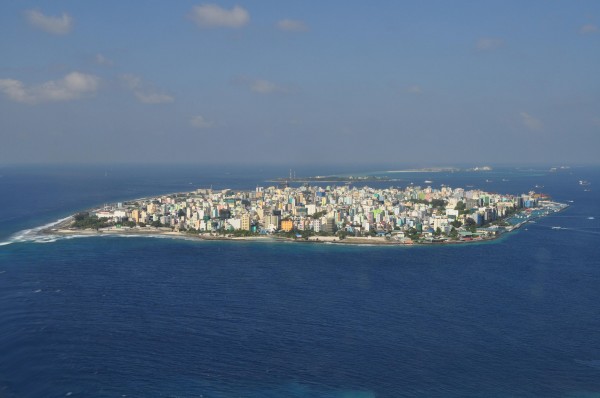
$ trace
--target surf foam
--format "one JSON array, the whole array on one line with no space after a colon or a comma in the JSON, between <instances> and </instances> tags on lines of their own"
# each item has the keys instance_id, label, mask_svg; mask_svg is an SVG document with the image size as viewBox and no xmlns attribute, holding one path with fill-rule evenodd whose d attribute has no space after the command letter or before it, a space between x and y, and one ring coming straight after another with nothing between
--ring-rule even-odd
<instances>
[{"instance_id":1,"label":"surf foam","mask_svg":"<svg viewBox=\"0 0 600 398\"><path fill-rule=\"evenodd\" d=\"M8 245L14 243L28 242L45 243L50 243L55 241L60 238L59 236L50 234L49 235L39 233L46 229L51 228L64 222L72 218L72 215L64 218L33 228L23 230L16 233L10 236L7 241L0 242L0 246Z\"/></svg>"}]
</instances>

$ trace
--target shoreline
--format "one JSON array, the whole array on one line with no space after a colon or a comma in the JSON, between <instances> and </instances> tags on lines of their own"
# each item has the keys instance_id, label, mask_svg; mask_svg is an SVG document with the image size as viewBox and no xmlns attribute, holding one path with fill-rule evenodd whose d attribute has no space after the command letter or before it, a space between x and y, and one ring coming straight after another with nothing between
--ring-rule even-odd
<instances>
[{"instance_id":1,"label":"shoreline","mask_svg":"<svg viewBox=\"0 0 600 398\"><path fill-rule=\"evenodd\" d=\"M384 237L376 237L368 236L360 237L348 236L342 239L337 236L312 236L305 238L286 237L269 235L242 236L238 237L208 233L192 234L173 230L169 227L153 227L149 226L141 227L117 227L113 226L100 229L89 229L71 228L74 218L74 214L50 224L24 231L24 235L29 237L40 236L46 237L53 236L73 237L102 236L145 237L166 237L176 239L206 241L246 241L312 243L323 244L350 245L387 246L397 246L402 247L456 245L475 243L492 242L519 229L528 223L546 216L562 212L571 206L567 204L549 201L544 208L547 211L536 214L527 214L526 210L521 211L519 215L526 215L523 220L507 227L501 227L492 235L483 236L479 235L473 238L452 240L448 238L436 241L432 238L428 241L409 241ZM143 200L147 198L139 198Z\"/></svg>"},{"instance_id":2,"label":"shoreline","mask_svg":"<svg viewBox=\"0 0 600 398\"><path fill-rule=\"evenodd\" d=\"M427 246L458 245L463 244L489 242L496 240L518 229L528 221L524 221L510 230L491 237L480 237L469 240L452 240L424 242L403 242L383 237L348 237L341 239L336 236L312 236L307 239L303 239L273 236L258 236L240 237L205 234L193 234L151 227L118 228L110 227L102 230L86 229L72 229L54 226L41 230L36 234L45 236L102 237L165 237L176 239L187 240L207 241L280 242L345 245L388 246L406 247Z\"/></svg>"},{"instance_id":3,"label":"shoreline","mask_svg":"<svg viewBox=\"0 0 600 398\"><path fill-rule=\"evenodd\" d=\"M388 239L381 237L347 237L343 239L332 236L314 236L307 239L302 239L272 236L261 236L239 237L202 234L196 235L173 231L163 231L152 229L145 230L115 229L108 230L76 229L47 229L39 232L40 235L48 236L99 237L165 237L184 240L210 241L277 242L307 243L318 244L381 246L397 246L402 247L451 245L488 242L496 240L517 228L507 232L492 237L480 238L469 240L451 240L435 242L417 242L407 243L395 240Z\"/></svg>"}]
</instances>

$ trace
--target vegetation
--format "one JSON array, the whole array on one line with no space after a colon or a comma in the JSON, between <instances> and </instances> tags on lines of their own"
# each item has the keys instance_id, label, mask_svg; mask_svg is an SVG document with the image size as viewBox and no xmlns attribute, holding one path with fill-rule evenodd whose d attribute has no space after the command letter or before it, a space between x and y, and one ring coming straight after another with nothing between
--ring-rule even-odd
<instances>
[{"instance_id":1,"label":"vegetation","mask_svg":"<svg viewBox=\"0 0 600 398\"><path fill-rule=\"evenodd\" d=\"M451 230L450 229L449 237L454 240L458 239L458 233L457 231L453 226Z\"/></svg>"},{"instance_id":2,"label":"vegetation","mask_svg":"<svg viewBox=\"0 0 600 398\"><path fill-rule=\"evenodd\" d=\"M445 208L447 202L441 199L433 199L429 201L424 199L410 199L409 201L413 203L426 204L428 204L432 206L432 208Z\"/></svg>"},{"instance_id":3,"label":"vegetation","mask_svg":"<svg viewBox=\"0 0 600 398\"><path fill-rule=\"evenodd\" d=\"M96 215L90 216L89 213L79 213L74 216L75 222L71 225L76 228L85 229L89 229L87 228L94 229L105 228L113 225L113 223L108 221L104 218L98 218Z\"/></svg>"},{"instance_id":4,"label":"vegetation","mask_svg":"<svg viewBox=\"0 0 600 398\"><path fill-rule=\"evenodd\" d=\"M343 230L341 230L337 232L337 235L341 241L342 240L344 239L348 236L348 232Z\"/></svg>"},{"instance_id":5,"label":"vegetation","mask_svg":"<svg viewBox=\"0 0 600 398\"><path fill-rule=\"evenodd\" d=\"M234 237L245 237L256 236L257 234L258 233L247 230L237 229L235 230L230 232L230 234Z\"/></svg>"},{"instance_id":6,"label":"vegetation","mask_svg":"<svg viewBox=\"0 0 600 398\"><path fill-rule=\"evenodd\" d=\"M477 228L477 223L471 218L467 218L465 224L465 228L469 231L473 233L475 233Z\"/></svg>"},{"instance_id":7,"label":"vegetation","mask_svg":"<svg viewBox=\"0 0 600 398\"><path fill-rule=\"evenodd\" d=\"M312 216L313 219L318 219L324 216L327 212L325 211L318 211L320 212L315 212Z\"/></svg>"},{"instance_id":8,"label":"vegetation","mask_svg":"<svg viewBox=\"0 0 600 398\"><path fill-rule=\"evenodd\" d=\"M303 239L308 239L309 237L314 235L314 231L310 230L305 230L303 231L298 231L302 236Z\"/></svg>"},{"instance_id":9,"label":"vegetation","mask_svg":"<svg viewBox=\"0 0 600 398\"><path fill-rule=\"evenodd\" d=\"M467 209L465 203L461 201L459 201L455 207L454 209L457 210L459 215L471 214L473 212L469 209Z\"/></svg>"},{"instance_id":10,"label":"vegetation","mask_svg":"<svg viewBox=\"0 0 600 398\"><path fill-rule=\"evenodd\" d=\"M412 227L407 231L407 233L409 238L414 241L418 239L420 235L419 234L416 228Z\"/></svg>"}]
</instances>

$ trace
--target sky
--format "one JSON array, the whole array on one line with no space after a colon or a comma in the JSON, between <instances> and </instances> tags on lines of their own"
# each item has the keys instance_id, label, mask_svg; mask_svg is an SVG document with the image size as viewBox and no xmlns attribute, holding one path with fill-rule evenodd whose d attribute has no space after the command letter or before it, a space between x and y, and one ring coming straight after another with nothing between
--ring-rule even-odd
<instances>
[{"instance_id":1,"label":"sky","mask_svg":"<svg viewBox=\"0 0 600 398\"><path fill-rule=\"evenodd\" d=\"M199 2L195 1L111 1L93 2L59 1L5 1L0 3L0 163L212 163L273 164L350 163L355 164L394 163L423 165L539 163L550 164L599 164L600 157L600 0L408 1L304 1L264 0Z\"/></svg>"}]
</instances>

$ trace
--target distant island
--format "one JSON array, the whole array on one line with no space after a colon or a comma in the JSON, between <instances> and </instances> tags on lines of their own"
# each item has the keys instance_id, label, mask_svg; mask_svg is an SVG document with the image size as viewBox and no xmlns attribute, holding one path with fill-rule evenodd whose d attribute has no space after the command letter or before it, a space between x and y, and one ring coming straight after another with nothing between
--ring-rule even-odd
<instances>
[{"instance_id":1,"label":"distant island","mask_svg":"<svg viewBox=\"0 0 600 398\"><path fill-rule=\"evenodd\" d=\"M416 187L378 189L366 187L323 187L306 185L301 187L258 187L252 191L198 189L191 192L176 193L111 204L75 214L59 223L40 231L45 234L72 235L118 234L135 235L164 235L176 237L204 239L274 239L298 241L367 244L405 244L461 243L494 239L519 227L530 220L563 210L568 205L551 201L546 195L534 192L518 195L491 193L476 189Z\"/></svg>"},{"instance_id":2,"label":"distant island","mask_svg":"<svg viewBox=\"0 0 600 398\"><path fill-rule=\"evenodd\" d=\"M308 183L313 182L345 182L349 183L356 182L368 182L372 181L379 182L393 182L402 180L391 176L363 174L355 175L339 175L317 176L298 177L290 171L289 177L282 177L266 181L279 183L288 182ZM452 173L461 171L466 172L471 172L492 171L493 169L489 166L478 166L476 167L462 169L454 167L437 167L421 168L398 170L390 170L381 173L389 174L410 173L433 173L448 172Z\"/></svg>"}]
</instances>

